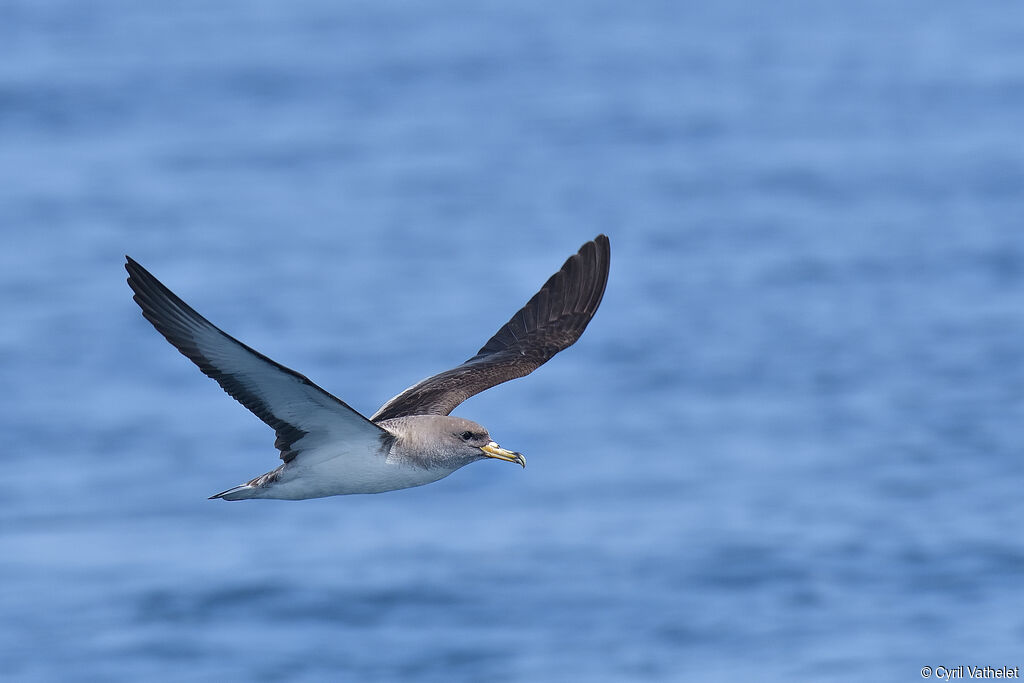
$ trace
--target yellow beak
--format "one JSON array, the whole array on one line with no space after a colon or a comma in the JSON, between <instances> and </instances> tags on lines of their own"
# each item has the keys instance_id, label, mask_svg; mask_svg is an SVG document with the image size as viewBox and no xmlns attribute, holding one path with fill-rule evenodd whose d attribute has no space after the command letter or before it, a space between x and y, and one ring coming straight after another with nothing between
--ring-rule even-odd
<instances>
[{"instance_id":1,"label":"yellow beak","mask_svg":"<svg viewBox=\"0 0 1024 683\"><path fill-rule=\"evenodd\" d=\"M526 463L525 456L517 452L510 451L502 448L496 443L492 441L479 449L488 457L518 464L525 468Z\"/></svg>"}]
</instances>

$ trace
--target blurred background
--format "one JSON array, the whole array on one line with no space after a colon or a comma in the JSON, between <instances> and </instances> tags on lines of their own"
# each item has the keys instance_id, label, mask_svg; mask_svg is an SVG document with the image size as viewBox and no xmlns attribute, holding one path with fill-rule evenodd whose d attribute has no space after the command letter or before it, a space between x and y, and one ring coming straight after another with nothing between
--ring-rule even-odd
<instances>
[{"instance_id":1,"label":"blurred background","mask_svg":"<svg viewBox=\"0 0 1024 683\"><path fill-rule=\"evenodd\" d=\"M1021 429L1024 412L1024 11L1017 2L539 2L433 2L14 0L0 5L0 363L3 478L0 513L0 667L13 680L737 681L919 680L921 666L1024 666L1024 560ZM143 320L124 281L123 254L131 254L214 323L368 414L410 383L467 359L582 243L602 231L612 237L612 273L603 306L579 343L533 375L472 398L455 412L485 424L501 444L528 454L528 469L480 462L424 489L300 502L204 500L278 464L271 431L198 372Z\"/></svg>"}]
</instances>

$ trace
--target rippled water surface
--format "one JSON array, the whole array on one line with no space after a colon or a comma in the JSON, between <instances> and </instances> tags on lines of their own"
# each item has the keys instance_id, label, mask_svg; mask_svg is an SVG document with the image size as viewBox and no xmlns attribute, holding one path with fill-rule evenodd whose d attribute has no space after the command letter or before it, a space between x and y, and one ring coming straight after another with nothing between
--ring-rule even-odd
<instances>
[{"instance_id":1,"label":"rippled water surface","mask_svg":"<svg viewBox=\"0 0 1024 683\"><path fill-rule=\"evenodd\" d=\"M12 680L809 681L916 681L923 665L1024 666L1024 498L1024 231L1024 13L1015 2L712 3L654 2L161 2L28 0L0 7L0 360L3 481L0 509L0 667ZM614 263L606 299L581 342L533 375L469 400L456 413L483 422L499 442L529 455L527 470L488 461L423 489L291 503L206 501L205 497L276 466L271 432L181 357L141 317L124 282L123 254L130 253L215 323L368 413L411 382L468 358L580 244L601 231L611 236Z\"/></svg>"}]
</instances>

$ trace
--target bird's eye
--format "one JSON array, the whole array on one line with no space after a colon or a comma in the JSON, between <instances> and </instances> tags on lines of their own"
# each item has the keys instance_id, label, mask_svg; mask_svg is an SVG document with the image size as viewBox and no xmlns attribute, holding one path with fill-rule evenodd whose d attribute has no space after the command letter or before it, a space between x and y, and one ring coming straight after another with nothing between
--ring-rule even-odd
<instances>
[{"instance_id":1,"label":"bird's eye","mask_svg":"<svg viewBox=\"0 0 1024 683\"><path fill-rule=\"evenodd\" d=\"M461 437L464 441L468 441L472 439L474 434L470 431L465 431L461 433Z\"/></svg>"}]
</instances>

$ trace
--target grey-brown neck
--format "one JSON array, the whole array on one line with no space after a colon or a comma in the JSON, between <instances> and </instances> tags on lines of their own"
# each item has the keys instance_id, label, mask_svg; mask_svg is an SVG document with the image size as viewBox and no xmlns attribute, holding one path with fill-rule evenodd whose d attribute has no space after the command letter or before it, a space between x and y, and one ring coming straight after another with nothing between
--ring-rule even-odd
<instances>
[{"instance_id":1,"label":"grey-brown neck","mask_svg":"<svg viewBox=\"0 0 1024 683\"><path fill-rule=\"evenodd\" d=\"M487 430L477 423L460 417L433 415L416 415L393 418L381 421L377 424L395 436L387 459L428 469L440 469L453 471L485 457L479 448L491 442Z\"/></svg>"}]
</instances>

